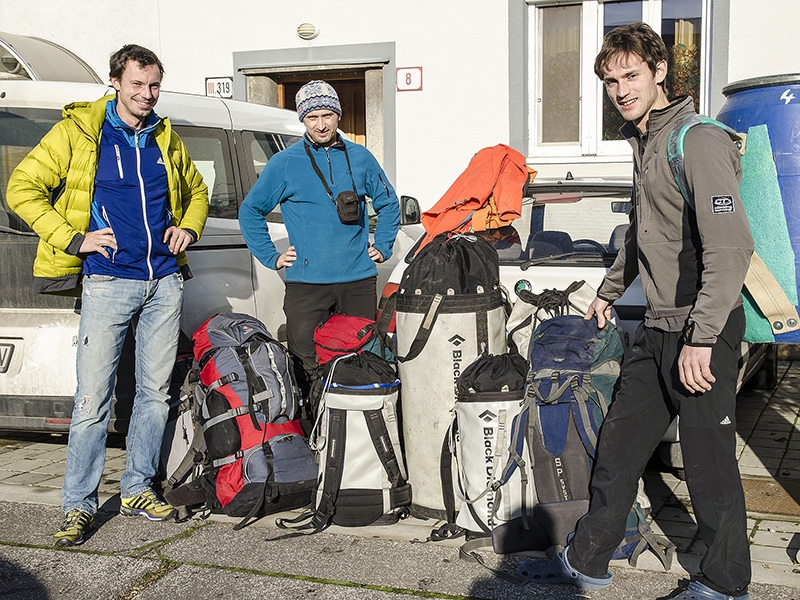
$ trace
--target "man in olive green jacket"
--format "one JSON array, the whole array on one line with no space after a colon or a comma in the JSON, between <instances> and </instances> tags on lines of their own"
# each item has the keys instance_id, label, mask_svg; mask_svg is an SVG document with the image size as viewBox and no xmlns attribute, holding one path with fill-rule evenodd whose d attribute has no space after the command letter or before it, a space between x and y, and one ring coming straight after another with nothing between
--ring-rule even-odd
<instances>
[{"instance_id":1,"label":"man in olive green jacket","mask_svg":"<svg viewBox=\"0 0 800 600\"><path fill-rule=\"evenodd\" d=\"M77 354L77 387L70 429L62 506L67 517L54 537L56 546L80 545L94 525L98 487L102 476L112 394L123 343L130 327L136 338L136 391L128 429L126 469L121 479L121 514L144 516L151 520L167 520L176 512L152 490L168 411L168 387L178 343L184 275L189 275L184 250L201 236L208 210L207 188L178 135L153 110L159 96L163 67L153 52L130 44L117 51L110 59L110 80L117 93L94 102L75 103L65 107L63 117L20 164L10 178L7 196L9 205L41 237L34 266L35 291L66 293L82 284L81 307Z\"/></svg>"},{"instance_id":2,"label":"man in olive green jacket","mask_svg":"<svg viewBox=\"0 0 800 600\"><path fill-rule=\"evenodd\" d=\"M625 532L627 518L648 460L675 416L679 415L680 442L686 478L700 537L706 548L698 576L673 600L747 600L751 571L745 501L736 458L736 392L739 353L746 322L740 296L754 244L739 193L741 170L738 150L726 133L714 125L699 125L686 134L685 157L686 174L695 209L685 201L668 165L667 147L670 134L683 119L694 114L693 99L687 96L669 100L664 87L669 56L663 40L644 22L617 27L607 34L594 66L610 98L626 122L620 130L634 150L633 209L623 251L619 253L585 315L603 328L612 315L612 305L639 274L647 303L645 316L622 366L619 390L600 431L588 514L580 520L570 544L546 565L524 565L523 575L535 581L599 589L612 584L608 565Z\"/></svg>"}]
</instances>

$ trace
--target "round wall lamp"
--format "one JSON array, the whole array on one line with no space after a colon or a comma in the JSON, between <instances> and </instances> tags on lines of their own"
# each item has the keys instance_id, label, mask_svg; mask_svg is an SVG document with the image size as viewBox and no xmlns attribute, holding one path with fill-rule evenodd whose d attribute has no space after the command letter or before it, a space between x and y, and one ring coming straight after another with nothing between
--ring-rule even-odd
<instances>
[{"instance_id":1,"label":"round wall lamp","mask_svg":"<svg viewBox=\"0 0 800 600\"><path fill-rule=\"evenodd\" d=\"M299 37L305 40L311 40L317 37L320 33L316 26L310 23L303 23L297 27L297 32Z\"/></svg>"}]
</instances>

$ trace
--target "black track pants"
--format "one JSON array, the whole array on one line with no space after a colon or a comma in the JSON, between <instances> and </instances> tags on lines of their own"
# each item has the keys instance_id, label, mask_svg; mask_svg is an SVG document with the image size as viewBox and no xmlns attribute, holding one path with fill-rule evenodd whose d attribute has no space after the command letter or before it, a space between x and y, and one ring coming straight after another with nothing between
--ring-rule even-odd
<instances>
[{"instance_id":1,"label":"black track pants","mask_svg":"<svg viewBox=\"0 0 800 600\"><path fill-rule=\"evenodd\" d=\"M358 281L332 284L316 284L287 282L283 307L286 317L287 347L295 358L295 370L302 393L307 395L313 373L316 366L316 355L313 339L314 329L335 312L349 315L375 319L377 308L376 276Z\"/></svg>"},{"instance_id":2,"label":"black track pants","mask_svg":"<svg viewBox=\"0 0 800 600\"><path fill-rule=\"evenodd\" d=\"M744 310L740 307L732 312L712 351L711 370L716 379L710 392L690 396L679 380L677 362L682 346L682 335L639 326L630 356L623 365L619 391L600 430L596 464L593 473L589 513L579 522L569 555L572 566L588 576L600 577L605 574L613 552L623 537L628 513L635 499L638 479L675 414L679 415L680 440L689 491L701 538L708 550L700 565L703 583L720 592L736 596L744 593L750 581L751 571L744 496L735 455L736 442L735 395L741 339L744 331Z\"/></svg>"}]
</instances>

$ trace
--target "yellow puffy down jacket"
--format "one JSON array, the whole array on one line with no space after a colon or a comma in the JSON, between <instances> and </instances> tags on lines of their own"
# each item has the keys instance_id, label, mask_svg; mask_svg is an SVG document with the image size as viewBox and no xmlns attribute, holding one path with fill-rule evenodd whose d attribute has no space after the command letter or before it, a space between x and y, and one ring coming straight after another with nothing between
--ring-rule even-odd
<instances>
[{"instance_id":1,"label":"yellow puffy down jacket","mask_svg":"<svg viewBox=\"0 0 800 600\"><path fill-rule=\"evenodd\" d=\"M9 180L7 195L8 205L41 237L33 268L35 292L63 292L79 287L83 259L66 251L75 237L88 231L99 152L99 137L105 114L107 102L114 99L113 94L93 102L75 102L64 107L62 120L54 126L16 168ZM153 133L165 160L171 208L177 227L194 231L198 237L202 234L208 212L207 187L191 160L181 139L172 129L169 120L164 118ZM62 186L63 191L52 205L51 192ZM176 258L183 269L188 263L184 252Z\"/></svg>"}]
</instances>

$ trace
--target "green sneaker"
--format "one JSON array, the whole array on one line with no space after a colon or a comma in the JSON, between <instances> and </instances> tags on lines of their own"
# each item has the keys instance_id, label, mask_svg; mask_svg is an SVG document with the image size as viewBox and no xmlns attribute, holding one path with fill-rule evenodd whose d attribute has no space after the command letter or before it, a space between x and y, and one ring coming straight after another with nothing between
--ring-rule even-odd
<instances>
[{"instance_id":1,"label":"green sneaker","mask_svg":"<svg viewBox=\"0 0 800 600\"><path fill-rule=\"evenodd\" d=\"M91 531L94 527L94 516L86 512L79 509L72 509L66 514L65 519L59 531L54 534L54 545L60 547L68 547L82 544L85 540L85 535Z\"/></svg>"},{"instance_id":2,"label":"green sneaker","mask_svg":"<svg viewBox=\"0 0 800 600\"><path fill-rule=\"evenodd\" d=\"M163 521L174 517L177 512L174 507L160 499L153 490L149 489L134 497L121 499L121 503L120 514L127 516L135 516L142 515L153 521Z\"/></svg>"}]
</instances>

